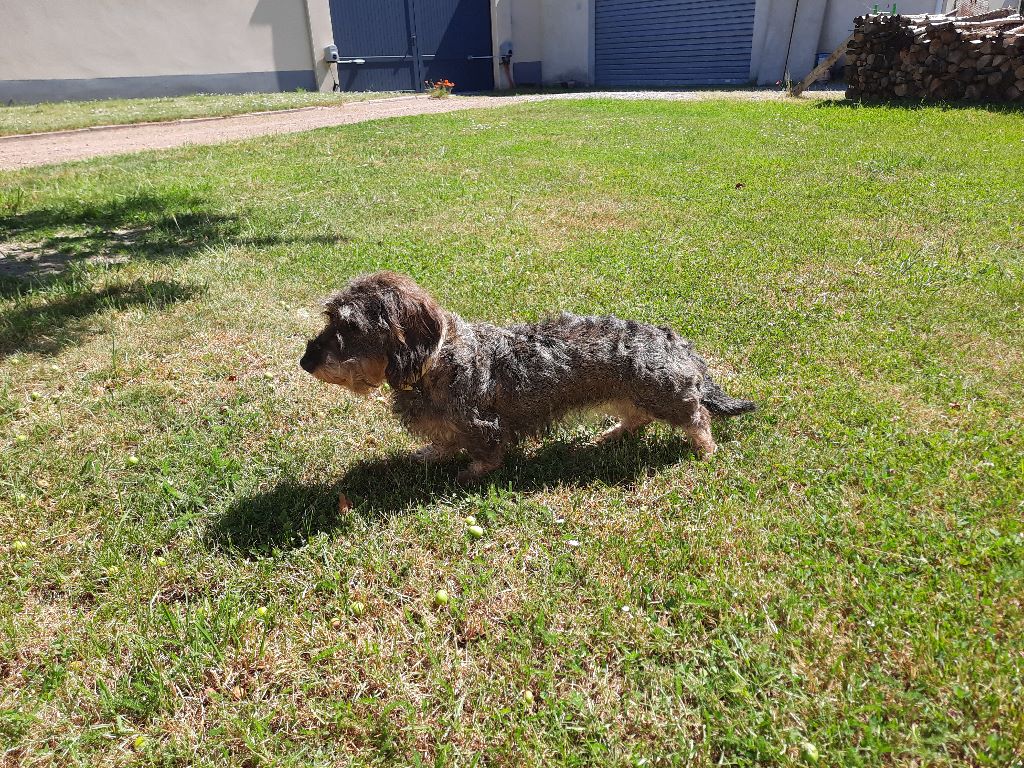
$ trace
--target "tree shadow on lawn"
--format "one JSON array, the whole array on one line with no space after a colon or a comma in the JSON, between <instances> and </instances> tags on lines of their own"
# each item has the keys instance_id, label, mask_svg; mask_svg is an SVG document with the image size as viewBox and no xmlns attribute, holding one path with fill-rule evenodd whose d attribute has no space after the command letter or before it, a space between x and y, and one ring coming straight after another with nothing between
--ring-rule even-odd
<instances>
[{"instance_id":1,"label":"tree shadow on lawn","mask_svg":"<svg viewBox=\"0 0 1024 768\"><path fill-rule=\"evenodd\" d=\"M235 217L212 212L209 201L188 193L171 191L163 194L144 193L98 202L69 201L20 213L9 203L5 216L0 214L0 300L7 303L0 311L0 359L16 351L54 354L65 346L77 343L89 333L91 316L108 309L125 309L144 304L159 310L199 294L202 288L174 281L137 279L129 282L108 278L119 265L137 261L158 262L194 257L205 248L234 234L238 227Z\"/></svg>"},{"instance_id":2,"label":"tree shadow on lawn","mask_svg":"<svg viewBox=\"0 0 1024 768\"><path fill-rule=\"evenodd\" d=\"M210 201L191 193L172 190L161 194L143 193L101 202L69 202L18 213L15 205L8 203L6 216L0 207L0 302L10 302L0 310L0 359L16 351L51 353L78 342L88 333L89 317L106 309L145 305L161 309L199 294L203 288L178 282L137 280L128 284L106 278L122 264L142 262L159 263L195 258L216 245L236 244L259 248L295 241L334 245L345 238L311 235L292 238L243 234L239 217L218 212Z\"/></svg>"},{"instance_id":3,"label":"tree shadow on lawn","mask_svg":"<svg viewBox=\"0 0 1024 768\"><path fill-rule=\"evenodd\" d=\"M559 484L579 489L594 484L630 487L641 476L653 474L694 454L682 436L674 432L625 439L614 445L602 446L582 441L549 441L530 454L513 452L505 466L478 486L462 487L454 478L466 459L434 467L424 467L405 454L357 462L334 482L305 484L296 480L284 480L269 490L238 500L206 530L207 545L248 558L301 547L312 537L324 531L343 535L351 530L359 518L372 524L422 505L439 502L453 503L486 493L492 487L509 487L521 492L536 492ZM349 512L339 513L339 494L344 494L353 506Z\"/></svg>"},{"instance_id":4,"label":"tree shadow on lawn","mask_svg":"<svg viewBox=\"0 0 1024 768\"><path fill-rule=\"evenodd\" d=\"M206 198L172 191L163 194L143 193L101 202L71 202L0 216L0 300L37 292L78 276L89 266L107 266L136 261L163 261L192 257L208 246L225 240L238 233L237 217L214 212Z\"/></svg>"},{"instance_id":5,"label":"tree shadow on lawn","mask_svg":"<svg viewBox=\"0 0 1024 768\"><path fill-rule=\"evenodd\" d=\"M177 302L188 300L204 292L202 288L175 281L152 280L138 280L128 283L117 283L99 288L74 289L54 295L42 307L34 302L24 302L0 313L0 360L16 352L54 354L67 344L77 342L89 333L89 318L102 311L111 309L120 311L137 306L148 306L153 309L162 310Z\"/></svg>"}]
</instances>

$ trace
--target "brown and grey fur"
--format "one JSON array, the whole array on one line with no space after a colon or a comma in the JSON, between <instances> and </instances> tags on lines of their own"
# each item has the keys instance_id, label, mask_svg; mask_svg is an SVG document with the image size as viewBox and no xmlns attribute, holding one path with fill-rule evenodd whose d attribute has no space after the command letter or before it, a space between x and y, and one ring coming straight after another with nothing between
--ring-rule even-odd
<instances>
[{"instance_id":1,"label":"brown and grey fur","mask_svg":"<svg viewBox=\"0 0 1024 768\"><path fill-rule=\"evenodd\" d=\"M473 481L501 466L507 449L526 436L538 434L570 411L602 408L620 421L603 435L604 440L615 439L659 419L683 430L699 457L711 456L717 448L710 429L711 415L734 416L754 410L754 402L728 397L711 378L706 362L671 328L610 317L580 316L564 313L537 323L501 327L485 323L471 323L447 311L411 279L388 271L356 278L326 302L327 327L309 343L299 365L319 379L364 395L388 382L394 390L393 411L410 432L430 442L416 454L424 461L441 461L465 449L472 462L459 480Z\"/></svg>"}]
</instances>

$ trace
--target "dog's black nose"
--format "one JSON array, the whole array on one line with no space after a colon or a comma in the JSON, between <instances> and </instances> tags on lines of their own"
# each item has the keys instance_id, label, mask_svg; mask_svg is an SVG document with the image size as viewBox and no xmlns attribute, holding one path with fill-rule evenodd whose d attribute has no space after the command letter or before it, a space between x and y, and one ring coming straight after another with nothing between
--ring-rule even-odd
<instances>
[{"instance_id":1,"label":"dog's black nose","mask_svg":"<svg viewBox=\"0 0 1024 768\"><path fill-rule=\"evenodd\" d=\"M314 371L316 367L315 357L308 348L298 363L301 368L310 373Z\"/></svg>"}]
</instances>

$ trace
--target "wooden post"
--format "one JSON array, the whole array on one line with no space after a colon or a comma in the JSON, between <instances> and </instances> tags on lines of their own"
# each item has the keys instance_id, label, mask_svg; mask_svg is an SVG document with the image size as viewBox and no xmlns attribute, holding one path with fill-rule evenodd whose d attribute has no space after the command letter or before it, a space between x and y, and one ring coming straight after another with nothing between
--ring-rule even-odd
<instances>
[{"instance_id":1,"label":"wooden post","mask_svg":"<svg viewBox=\"0 0 1024 768\"><path fill-rule=\"evenodd\" d=\"M791 88L788 94L793 97L797 97L813 83L825 71L835 64L845 51L853 36L852 32L822 63L817 66L799 83Z\"/></svg>"}]
</instances>

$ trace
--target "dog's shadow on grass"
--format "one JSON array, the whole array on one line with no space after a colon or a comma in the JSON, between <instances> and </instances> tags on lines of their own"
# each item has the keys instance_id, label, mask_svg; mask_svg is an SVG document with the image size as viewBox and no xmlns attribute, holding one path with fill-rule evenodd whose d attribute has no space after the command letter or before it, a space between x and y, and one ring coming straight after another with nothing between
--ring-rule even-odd
<instances>
[{"instance_id":1,"label":"dog's shadow on grass","mask_svg":"<svg viewBox=\"0 0 1024 768\"><path fill-rule=\"evenodd\" d=\"M688 442L676 433L660 433L652 436L629 438L607 447L580 440L545 442L536 452L511 454L504 468L477 485L462 486L454 479L465 461L424 468L405 454L357 462L334 482L309 484L293 480L282 481L269 490L236 501L206 531L206 541L212 548L251 558L302 547L312 537L324 531L339 535L434 502L457 503L475 496L486 496L492 488L510 488L516 492L530 493L554 486L586 487L593 484L627 486L670 465L694 458ZM343 495L352 508L339 510L339 498Z\"/></svg>"}]
</instances>

